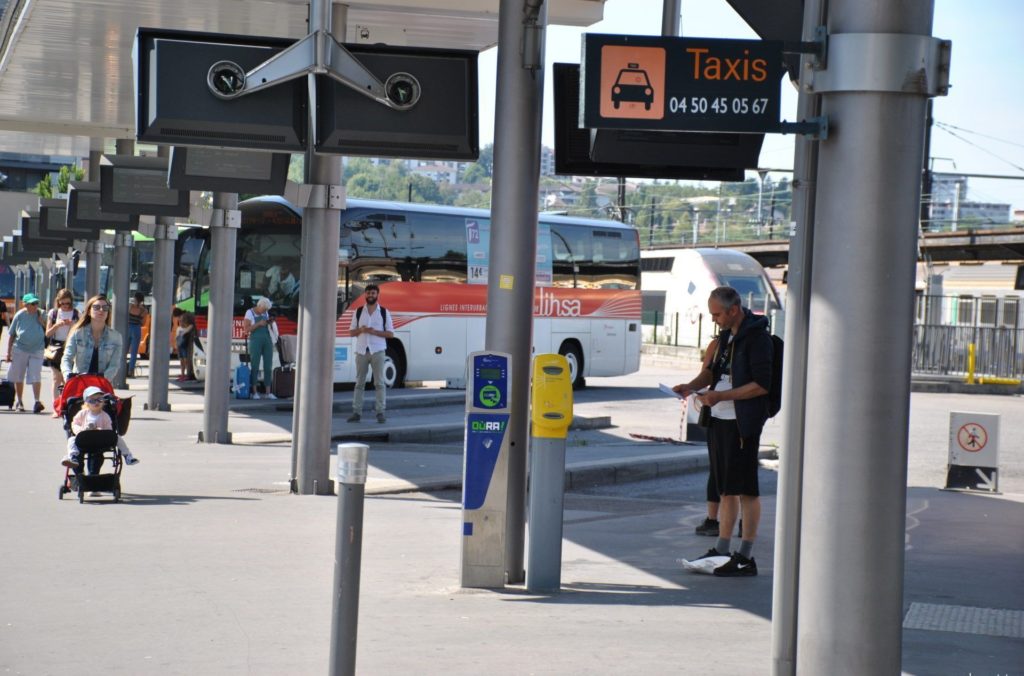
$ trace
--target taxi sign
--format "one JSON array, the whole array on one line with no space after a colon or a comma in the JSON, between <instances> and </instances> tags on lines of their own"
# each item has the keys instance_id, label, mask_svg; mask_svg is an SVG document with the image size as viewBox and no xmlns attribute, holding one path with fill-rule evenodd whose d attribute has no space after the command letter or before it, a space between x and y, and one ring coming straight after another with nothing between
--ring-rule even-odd
<instances>
[{"instance_id":1,"label":"taxi sign","mask_svg":"<svg viewBox=\"0 0 1024 676\"><path fill-rule=\"evenodd\" d=\"M588 128L616 128L673 131L703 131L760 133L780 130L780 86L783 70L782 41L771 41L594 34L584 34L583 39L580 126Z\"/></svg>"}]
</instances>

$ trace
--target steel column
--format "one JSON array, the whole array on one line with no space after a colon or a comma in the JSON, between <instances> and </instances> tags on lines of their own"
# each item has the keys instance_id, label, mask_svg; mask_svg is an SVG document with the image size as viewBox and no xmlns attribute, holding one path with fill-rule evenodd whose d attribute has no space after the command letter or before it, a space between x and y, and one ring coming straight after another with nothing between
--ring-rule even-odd
<instances>
[{"instance_id":1,"label":"steel column","mask_svg":"<svg viewBox=\"0 0 1024 676\"><path fill-rule=\"evenodd\" d=\"M901 666L908 424L916 249L926 92L837 90L822 94L822 113L830 118L830 136L819 148L807 358L805 447L814 450L804 456L803 504L815 506L815 518L801 521L796 672L803 674L898 674ZM831 0L829 8L830 43L843 34L931 35L933 0ZM898 73L894 53L875 54L875 72L892 72L894 82L916 82L920 72ZM845 65L830 59L829 70Z\"/></svg>"},{"instance_id":2,"label":"steel column","mask_svg":"<svg viewBox=\"0 0 1024 676\"><path fill-rule=\"evenodd\" d=\"M508 506L506 513L505 562L507 583L524 581L524 557L526 502L526 468L529 431L529 402L536 245L537 240L539 171L547 4L521 0L503 0L499 6L499 27L491 237L489 255L488 301L485 349L511 354L511 413L507 433L509 437Z\"/></svg>"},{"instance_id":3,"label":"steel column","mask_svg":"<svg viewBox=\"0 0 1024 676\"><path fill-rule=\"evenodd\" d=\"M238 196L234 193L215 193L213 201L214 213L211 225L211 251L210 286L207 327L207 334L204 345L206 356L205 401L202 440L206 443L231 443L231 434L228 429L231 365L231 352L234 297L234 279L236 264L237 222L233 228L230 213L237 209Z\"/></svg>"}]
</instances>

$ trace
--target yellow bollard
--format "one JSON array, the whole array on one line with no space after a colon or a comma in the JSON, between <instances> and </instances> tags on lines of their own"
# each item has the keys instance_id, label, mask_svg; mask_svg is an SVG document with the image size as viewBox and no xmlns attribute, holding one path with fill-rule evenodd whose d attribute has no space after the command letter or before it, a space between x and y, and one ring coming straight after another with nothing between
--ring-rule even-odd
<instances>
[{"instance_id":1,"label":"yellow bollard","mask_svg":"<svg viewBox=\"0 0 1024 676\"><path fill-rule=\"evenodd\" d=\"M975 367L975 344L971 343L968 346L968 356L967 371L966 384L975 384L975 379L974 375Z\"/></svg>"}]
</instances>

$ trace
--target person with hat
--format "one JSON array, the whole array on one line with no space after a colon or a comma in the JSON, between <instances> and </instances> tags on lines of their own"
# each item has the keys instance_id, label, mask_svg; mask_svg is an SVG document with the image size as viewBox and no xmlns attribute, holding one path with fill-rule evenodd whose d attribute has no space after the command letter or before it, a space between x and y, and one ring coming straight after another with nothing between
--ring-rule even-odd
<instances>
[{"instance_id":1,"label":"person with hat","mask_svg":"<svg viewBox=\"0 0 1024 676\"><path fill-rule=\"evenodd\" d=\"M19 412L24 412L23 396L24 384L31 384L35 401L33 412L38 414L46 409L40 400L41 388L41 373L45 343L44 315L39 311L39 299L34 293L26 293L22 299L24 307L13 316L9 329L7 359L10 363L8 378L15 383L16 399L15 409Z\"/></svg>"},{"instance_id":2,"label":"person with hat","mask_svg":"<svg viewBox=\"0 0 1024 676\"><path fill-rule=\"evenodd\" d=\"M107 394L100 388L96 386L88 386L83 393L84 405L74 417L71 423L71 428L74 435L87 430L114 430L113 420L103 407ZM61 464L66 467L76 468L80 466L79 456L80 452L76 444L76 435L68 438L68 454L62 459ZM122 437L118 436L117 447L126 464L131 465L138 464L139 460L135 458L126 445Z\"/></svg>"}]
</instances>

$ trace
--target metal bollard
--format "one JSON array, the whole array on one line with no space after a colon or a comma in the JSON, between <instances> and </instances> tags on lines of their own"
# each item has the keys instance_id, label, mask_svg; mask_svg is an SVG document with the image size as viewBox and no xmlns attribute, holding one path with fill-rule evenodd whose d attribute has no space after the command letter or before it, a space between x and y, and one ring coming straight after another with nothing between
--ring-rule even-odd
<instances>
[{"instance_id":1,"label":"metal bollard","mask_svg":"<svg viewBox=\"0 0 1024 676\"><path fill-rule=\"evenodd\" d=\"M363 513L365 484L367 475L368 445L356 443L345 443L337 446L338 468L338 502L331 638L330 663L330 676L347 676L355 673Z\"/></svg>"}]
</instances>

